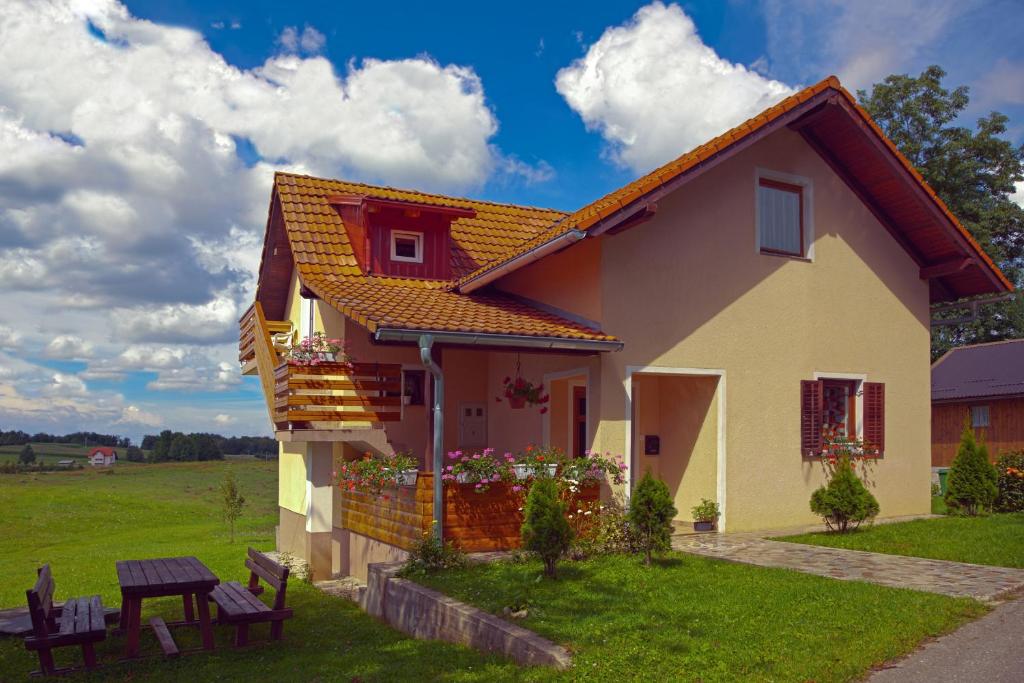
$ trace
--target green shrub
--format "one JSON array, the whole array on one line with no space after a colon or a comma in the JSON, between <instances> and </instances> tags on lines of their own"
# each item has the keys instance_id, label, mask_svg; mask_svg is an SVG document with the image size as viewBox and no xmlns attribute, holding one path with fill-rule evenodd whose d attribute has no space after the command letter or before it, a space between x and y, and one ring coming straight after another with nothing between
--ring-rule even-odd
<instances>
[{"instance_id":1,"label":"green shrub","mask_svg":"<svg viewBox=\"0 0 1024 683\"><path fill-rule=\"evenodd\" d=\"M621 554L639 553L640 545L622 506L614 501L603 502L594 501L580 504L574 513L568 516L574 535L570 556L575 560L581 560L594 555Z\"/></svg>"},{"instance_id":2,"label":"green shrub","mask_svg":"<svg viewBox=\"0 0 1024 683\"><path fill-rule=\"evenodd\" d=\"M465 566L467 562L465 554L450 542L442 543L433 529L424 533L422 538L418 541L409 552L409 556L399 573L403 577L421 576L441 570L461 567Z\"/></svg>"},{"instance_id":3,"label":"green shrub","mask_svg":"<svg viewBox=\"0 0 1024 683\"><path fill-rule=\"evenodd\" d=\"M998 494L997 482L998 476L995 468L989 461L988 451L984 444L977 444L973 430L969 425L965 425L958 451L948 474L945 501L951 511L973 516L991 508Z\"/></svg>"},{"instance_id":4,"label":"green shrub","mask_svg":"<svg viewBox=\"0 0 1024 683\"><path fill-rule=\"evenodd\" d=\"M671 494L665 483L659 479L654 478L648 470L636 487L631 497L628 516L645 557L645 564L651 564L652 552L663 552L669 550L671 546L672 522L677 513Z\"/></svg>"},{"instance_id":5,"label":"green shrub","mask_svg":"<svg viewBox=\"0 0 1024 683\"><path fill-rule=\"evenodd\" d=\"M995 505L995 509L1002 512L1009 512L1024 511L1024 450L1001 454L995 465L998 474L997 485L998 493Z\"/></svg>"},{"instance_id":6,"label":"green shrub","mask_svg":"<svg viewBox=\"0 0 1024 683\"><path fill-rule=\"evenodd\" d=\"M30 444L26 444L19 454L19 464L28 465L33 463L37 460L35 454Z\"/></svg>"},{"instance_id":7,"label":"green shrub","mask_svg":"<svg viewBox=\"0 0 1024 683\"><path fill-rule=\"evenodd\" d=\"M828 483L813 492L810 502L811 511L822 517L830 530L842 533L857 528L863 521L875 517L879 511L879 504L857 475L848 457L842 456L837 459L831 473Z\"/></svg>"},{"instance_id":8,"label":"green shrub","mask_svg":"<svg viewBox=\"0 0 1024 683\"><path fill-rule=\"evenodd\" d=\"M523 524L521 530L524 548L537 554L544 563L544 574L552 578L556 576L556 564L559 557L569 549L573 538L573 533L565 516L565 506L558 498L558 488L554 479L544 477L536 479L531 487L526 501Z\"/></svg>"},{"instance_id":9,"label":"green shrub","mask_svg":"<svg viewBox=\"0 0 1024 683\"><path fill-rule=\"evenodd\" d=\"M720 510L717 502L703 498L700 504L691 508L694 521L715 523L720 516Z\"/></svg>"}]
</instances>

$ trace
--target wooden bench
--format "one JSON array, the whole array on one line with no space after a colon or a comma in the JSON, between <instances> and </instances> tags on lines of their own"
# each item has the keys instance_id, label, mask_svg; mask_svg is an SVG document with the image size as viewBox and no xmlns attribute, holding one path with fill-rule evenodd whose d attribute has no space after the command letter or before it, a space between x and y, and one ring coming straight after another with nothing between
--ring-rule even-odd
<instances>
[{"instance_id":1,"label":"wooden bench","mask_svg":"<svg viewBox=\"0 0 1024 683\"><path fill-rule=\"evenodd\" d=\"M236 646L247 645L249 625L253 623L270 622L270 639L281 640L283 631L283 621L293 616L293 610L284 607L289 569L250 547L244 564L251 571L248 586L243 586L238 582L221 583L210 594L210 598L218 607L217 623L236 624ZM277 592L271 608L257 597L263 590L259 583L261 579Z\"/></svg>"},{"instance_id":2,"label":"wooden bench","mask_svg":"<svg viewBox=\"0 0 1024 683\"><path fill-rule=\"evenodd\" d=\"M55 584L50 567L47 563L38 570L38 577L34 587L26 591L33 634L25 639L26 649L38 651L42 675L47 675L67 672L73 669L56 669L52 654L52 648L66 646L81 645L85 668L95 668L97 664L93 643L106 639L106 627L103 607L99 596L67 599L60 611L52 604Z\"/></svg>"}]
</instances>

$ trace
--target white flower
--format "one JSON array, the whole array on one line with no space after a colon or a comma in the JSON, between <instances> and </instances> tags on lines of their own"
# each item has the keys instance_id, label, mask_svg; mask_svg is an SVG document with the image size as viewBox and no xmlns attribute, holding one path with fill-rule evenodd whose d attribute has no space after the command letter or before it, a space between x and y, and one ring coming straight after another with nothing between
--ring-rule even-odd
<instances>
[{"instance_id":1,"label":"white flower","mask_svg":"<svg viewBox=\"0 0 1024 683\"><path fill-rule=\"evenodd\" d=\"M593 512L589 510L585 512L584 515L591 515L592 513Z\"/></svg>"}]
</instances>

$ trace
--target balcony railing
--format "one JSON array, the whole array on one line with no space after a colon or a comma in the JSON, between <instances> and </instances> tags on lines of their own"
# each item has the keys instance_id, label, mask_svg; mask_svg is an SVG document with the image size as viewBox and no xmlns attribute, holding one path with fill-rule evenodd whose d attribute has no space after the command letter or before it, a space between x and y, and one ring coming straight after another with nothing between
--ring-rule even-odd
<instances>
[{"instance_id":1,"label":"balcony railing","mask_svg":"<svg viewBox=\"0 0 1024 683\"><path fill-rule=\"evenodd\" d=\"M271 336L292 331L292 325L290 321L269 321L262 318L262 310L257 310L259 306L258 302L252 305L239 320L240 335L239 340L239 361L242 368L242 374L252 374L257 370L256 347L256 340L264 334ZM262 320L262 330L260 324Z\"/></svg>"},{"instance_id":2,"label":"balcony railing","mask_svg":"<svg viewBox=\"0 0 1024 683\"><path fill-rule=\"evenodd\" d=\"M402 372L400 364L369 363L348 364L331 362L322 362L316 365L298 365L283 363L274 369L275 393L273 422L280 429L308 429L353 428L387 422L400 421L402 417Z\"/></svg>"}]
</instances>

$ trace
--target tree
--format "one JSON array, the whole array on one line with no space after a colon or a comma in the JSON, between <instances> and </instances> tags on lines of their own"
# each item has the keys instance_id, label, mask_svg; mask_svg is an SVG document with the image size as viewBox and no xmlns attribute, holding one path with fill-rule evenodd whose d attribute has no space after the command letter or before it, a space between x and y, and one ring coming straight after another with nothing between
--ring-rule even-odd
<instances>
[{"instance_id":1,"label":"tree","mask_svg":"<svg viewBox=\"0 0 1024 683\"><path fill-rule=\"evenodd\" d=\"M858 527L862 521L876 517L880 510L877 500L857 475L848 457L842 456L836 461L827 484L813 492L810 502L810 508L812 512L822 517L830 530L842 533Z\"/></svg>"},{"instance_id":2,"label":"tree","mask_svg":"<svg viewBox=\"0 0 1024 683\"><path fill-rule=\"evenodd\" d=\"M991 508L998 494L998 474L996 468L990 463L986 445L978 443L969 422L965 421L961 442L948 474L945 501L948 508L973 516L980 512Z\"/></svg>"},{"instance_id":3,"label":"tree","mask_svg":"<svg viewBox=\"0 0 1024 683\"><path fill-rule=\"evenodd\" d=\"M144 452L139 447L133 446L128 446L126 450L126 460L130 462L144 462L145 458Z\"/></svg>"},{"instance_id":4,"label":"tree","mask_svg":"<svg viewBox=\"0 0 1024 683\"><path fill-rule=\"evenodd\" d=\"M30 465L36 461L36 456L30 444L25 444L19 455L19 463L25 465Z\"/></svg>"},{"instance_id":5,"label":"tree","mask_svg":"<svg viewBox=\"0 0 1024 683\"><path fill-rule=\"evenodd\" d=\"M663 552L669 550L671 546L672 523L677 513L670 491L664 482L653 477L648 469L635 488L630 501L628 517L630 523L636 532L645 554L645 564L650 565L653 552Z\"/></svg>"},{"instance_id":6,"label":"tree","mask_svg":"<svg viewBox=\"0 0 1024 683\"><path fill-rule=\"evenodd\" d=\"M545 577L556 578L556 562L569 548L574 535L565 516L565 506L558 498L558 488L554 479L549 477L540 477L533 483L528 494L524 512L524 520L521 530L524 548L537 554L543 560Z\"/></svg>"},{"instance_id":7,"label":"tree","mask_svg":"<svg viewBox=\"0 0 1024 683\"><path fill-rule=\"evenodd\" d=\"M1008 117L995 111L977 121L975 131L953 124L969 104L969 91L964 85L949 91L941 85L946 72L938 66L930 66L918 76L892 75L872 87L871 94L858 90L858 98L886 134L919 171L954 214L1017 286L1024 285L1024 210L1008 198L1015 190L1015 183L1024 180L1024 145L1017 147L1002 137L1007 131ZM935 327L932 336L933 359L954 346L1024 336L1024 298L1019 294L1012 300L980 307L978 319L969 324ZM950 311L949 317L960 316L960 311Z\"/></svg>"},{"instance_id":8,"label":"tree","mask_svg":"<svg viewBox=\"0 0 1024 683\"><path fill-rule=\"evenodd\" d=\"M240 495L233 472L229 469L225 475L225 477L220 486L220 490L222 498L222 509L225 520L229 523L230 529L230 542L234 544L234 532L236 520L240 517L245 501L244 497Z\"/></svg>"},{"instance_id":9,"label":"tree","mask_svg":"<svg viewBox=\"0 0 1024 683\"><path fill-rule=\"evenodd\" d=\"M181 433L177 433L172 440L168 454L169 459L176 461L189 461L197 459L196 446L194 440L190 437Z\"/></svg>"}]
</instances>

